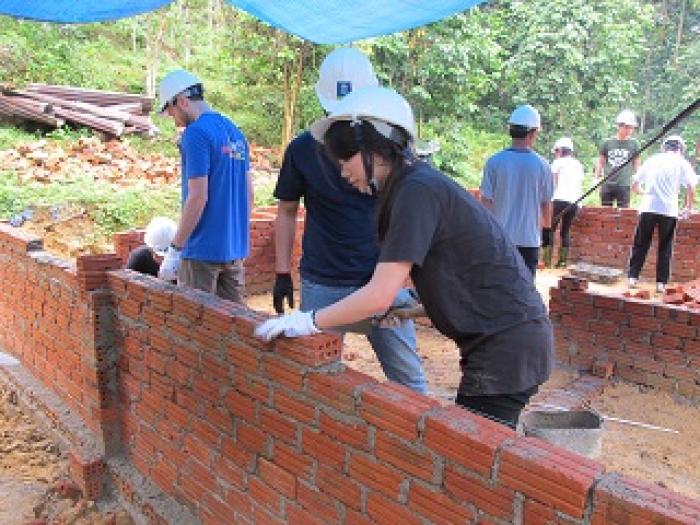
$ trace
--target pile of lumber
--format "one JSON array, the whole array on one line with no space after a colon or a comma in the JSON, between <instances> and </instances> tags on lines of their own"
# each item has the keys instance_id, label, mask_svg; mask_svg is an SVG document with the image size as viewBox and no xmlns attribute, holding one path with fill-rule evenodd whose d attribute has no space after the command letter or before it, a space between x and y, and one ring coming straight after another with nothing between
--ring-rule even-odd
<instances>
[{"instance_id":1,"label":"pile of lumber","mask_svg":"<svg viewBox=\"0 0 700 525\"><path fill-rule=\"evenodd\" d=\"M136 133L147 136L154 136L160 130L152 124L149 114L153 106L153 98L140 95L64 86L40 84L31 84L22 90L0 85L0 116L30 121L51 127L60 127L67 123L92 129L113 137L120 137L125 134Z\"/></svg>"}]
</instances>

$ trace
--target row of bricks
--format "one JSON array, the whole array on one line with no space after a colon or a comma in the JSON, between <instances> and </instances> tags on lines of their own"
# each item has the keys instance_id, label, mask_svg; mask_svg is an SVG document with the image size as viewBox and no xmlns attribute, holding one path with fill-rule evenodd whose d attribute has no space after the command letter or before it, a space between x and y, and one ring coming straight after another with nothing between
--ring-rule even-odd
<instances>
[{"instance_id":1,"label":"row of bricks","mask_svg":"<svg viewBox=\"0 0 700 525\"><path fill-rule=\"evenodd\" d=\"M326 416L332 423L319 421L320 432L305 425L301 432L289 430L265 416L257 427L247 423L241 426L235 443L222 436L222 457L235 461L245 458L239 468L251 470L255 454L290 472L285 478L276 472L274 484L267 488L278 490L276 496L295 497L300 483L315 482L320 491L357 510L361 502L362 486L399 500L396 490L407 479L423 481L436 499L434 471L437 467L432 453L425 454L393 433L374 425L376 433L373 452L368 439L357 427ZM500 508L500 512L512 512L512 498L499 506L493 502L506 493L517 491L549 508L573 516L581 516L586 503L586 492L602 472L602 466L528 438L514 440L507 430L457 408L439 409L424 407L424 442L447 463L445 478L439 482L440 489L453 485L450 473L464 468L483 477L494 473L502 486L483 485L481 506ZM385 425L389 414L397 418L397 410L413 405L407 397L426 399L393 385L376 385L371 389L357 384L352 390L360 390L360 404L373 393L390 409L377 416L376 425ZM206 439L192 436L186 442L185 450L191 455L175 463L191 465L194 460L202 466L199 490L215 490L218 486L217 478L212 479L211 470L221 464L211 453L211 445ZM447 498L458 505L473 501L475 490L463 492L464 499L454 498L455 492L448 492ZM335 377L345 386L358 383L357 373L350 371ZM146 442L135 440L139 448L163 446L155 432ZM399 427L414 434L418 425L415 417L420 409L407 419L413 424L399 423ZM502 458L497 473L482 456L495 457L496 450ZM363 472L378 473L372 479L363 478ZM161 482L172 483L173 475L162 477ZM193 472L184 468L188 478L193 478ZM333 409L342 401L334 397ZM144 456L151 457L151 450L145 449ZM303 415L285 420L301 420ZM260 501L260 494L256 492L255 500ZM338 454L344 447L346 456ZM476 480L472 473L466 479ZM300 433L301 441L294 441Z\"/></svg>"}]
</instances>

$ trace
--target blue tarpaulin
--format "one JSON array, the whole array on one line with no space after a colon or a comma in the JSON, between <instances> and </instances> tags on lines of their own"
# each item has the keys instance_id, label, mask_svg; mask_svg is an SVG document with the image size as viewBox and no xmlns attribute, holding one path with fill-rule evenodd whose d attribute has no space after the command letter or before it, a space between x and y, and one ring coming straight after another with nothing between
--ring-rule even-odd
<instances>
[{"instance_id":1,"label":"blue tarpaulin","mask_svg":"<svg viewBox=\"0 0 700 525\"><path fill-rule=\"evenodd\" d=\"M418 0L228 0L231 4L280 29L317 43L345 43L369 37L396 32L430 23L472 7L484 0L438 0L434 1ZM148 12L169 4L173 0L0 0L0 14L26 19L62 23L82 23L114 20Z\"/></svg>"}]
</instances>

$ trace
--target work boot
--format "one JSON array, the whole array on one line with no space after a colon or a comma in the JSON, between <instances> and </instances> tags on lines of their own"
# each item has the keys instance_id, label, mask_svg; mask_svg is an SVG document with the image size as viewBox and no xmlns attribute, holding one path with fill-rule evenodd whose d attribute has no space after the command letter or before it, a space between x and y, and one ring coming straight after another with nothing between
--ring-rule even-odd
<instances>
[{"instance_id":1,"label":"work boot","mask_svg":"<svg viewBox=\"0 0 700 525\"><path fill-rule=\"evenodd\" d=\"M546 268L551 268L552 266L552 247L550 246L546 246L542 248L542 260L545 267Z\"/></svg>"},{"instance_id":2,"label":"work boot","mask_svg":"<svg viewBox=\"0 0 700 525\"><path fill-rule=\"evenodd\" d=\"M569 249L568 247L561 247L559 251L558 260L556 266L556 268L566 268Z\"/></svg>"}]
</instances>

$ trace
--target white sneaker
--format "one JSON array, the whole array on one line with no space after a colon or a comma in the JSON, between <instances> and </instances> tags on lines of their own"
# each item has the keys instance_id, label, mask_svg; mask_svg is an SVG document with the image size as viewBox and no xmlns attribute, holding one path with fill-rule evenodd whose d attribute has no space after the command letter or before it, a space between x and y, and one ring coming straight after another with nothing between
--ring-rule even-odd
<instances>
[{"instance_id":1,"label":"white sneaker","mask_svg":"<svg viewBox=\"0 0 700 525\"><path fill-rule=\"evenodd\" d=\"M629 288L637 288L638 279L636 278L630 277L629 276L628 281Z\"/></svg>"},{"instance_id":2,"label":"white sneaker","mask_svg":"<svg viewBox=\"0 0 700 525\"><path fill-rule=\"evenodd\" d=\"M663 294L665 291L666 286L664 283L658 282L656 284L656 293L659 294Z\"/></svg>"}]
</instances>

